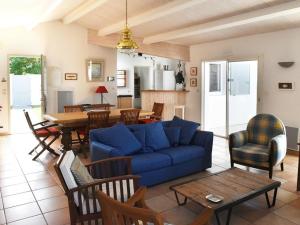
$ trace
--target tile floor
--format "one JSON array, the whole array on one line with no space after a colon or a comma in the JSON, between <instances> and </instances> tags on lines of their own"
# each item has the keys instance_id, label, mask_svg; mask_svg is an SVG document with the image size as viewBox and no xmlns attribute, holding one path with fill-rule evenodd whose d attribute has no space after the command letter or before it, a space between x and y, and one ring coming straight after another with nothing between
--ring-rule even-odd
<instances>
[{"instance_id":1,"label":"tile floor","mask_svg":"<svg viewBox=\"0 0 300 225\"><path fill-rule=\"evenodd\" d=\"M34 162L27 153L34 145L35 141L31 134L17 134L19 135L0 136L0 225L4 224L15 225L60 225L69 224L68 204L53 168L53 164L56 160L49 154L43 154L38 161ZM276 207L267 210L264 196L259 197L234 208L230 225L300 225L300 193L295 191L296 186L297 164L297 157L288 155L285 161L285 171L283 172L276 168L275 175L275 179L282 181L282 186L279 192ZM191 202L184 206L178 207L175 201L174 195L169 189L169 185L196 177L200 177L210 173L221 171L229 167L229 159L227 143L224 139L215 138L213 152L213 167L207 171L162 184L148 189L147 198L148 205L163 215L167 221L176 225L186 225L193 221L202 208ZM254 172L264 173L267 176L266 172L250 169ZM224 221L225 215L221 215ZM211 221L215 224L216 221Z\"/></svg>"}]
</instances>

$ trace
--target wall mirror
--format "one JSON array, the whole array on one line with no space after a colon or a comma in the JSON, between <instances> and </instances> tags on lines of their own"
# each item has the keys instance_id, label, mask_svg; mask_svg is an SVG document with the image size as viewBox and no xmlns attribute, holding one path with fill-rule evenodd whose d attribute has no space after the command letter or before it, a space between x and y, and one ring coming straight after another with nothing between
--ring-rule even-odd
<instances>
[{"instance_id":1,"label":"wall mirror","mask_svg":"<svg viewBox=\"0 0 300 225\"><path fill-rule=\"evenodd\" d=\"M103 82L105 81L104 70L104 60L102 59L88 59L87 58L86 63L87 81L92 82Z\"/></svg>"}]
</instances>

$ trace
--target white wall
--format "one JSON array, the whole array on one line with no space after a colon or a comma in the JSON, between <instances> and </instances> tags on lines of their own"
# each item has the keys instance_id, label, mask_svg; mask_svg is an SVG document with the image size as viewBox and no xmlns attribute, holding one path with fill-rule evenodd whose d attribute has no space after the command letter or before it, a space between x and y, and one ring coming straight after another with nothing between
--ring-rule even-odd
<instances>
[{"instance_id":1,"label":"white wall","mask_svg":"<svg viewBox=\"0 0 300 225\"><path fill-rule=\"evenodd\" d=\"M116 67L116 50L87 44L87 30L78 25L64 25L60 22L45 23L40 25L32 31L21 29L0 30L0 80L5 77L8 81L7 62L7 58L9 54L26 55L38 55L42 54L46 56L48 68L56 68L57 73L54 73L56 78L52 77L51 72L47 80L56 79L51 83L53 87L48 87L48 106L49 112L54 112L57 110L56 105L56 97L55 92L58 90L74 90L74 103L89 103L98 102L100 98L94 94L95 87L101 84L100 82L86 82L85 61L88 58L99 58L105 60L105 76L114 76ZM0 124L4 124L4 129L1 129L0 132L8 132L8 126L8 82L0 82L0 105L4 106L3 112L0 112ZM105 84L108 88L109 94L104 95L111 104L116 104L116 89L113 81L112 83ZM64 74L68 72L78 73L78 81L64 81Z\"/></svg>"},{"instance_id":2,"label":"white wall","mask_svg":"<svg viewBox=\"0 0 300 225\"><path fill-rule=\"evenodd\" d=\"M127 87L122 88L118 88L118 92L117 90L118 95L133 95L134 93L134 66L143 66L150 67L150 74L153 74L153 62L149 57L149 55L144 55L148 58L140 57L133 57L126 54L118 53L117 54L117 69L120 70L126 70L128 75L127 82ZM169 65L169 70L176 70L178 61L176 60L153 56L156 62L157 67L162 69L163 64L164 65Z\"/></svg>"},{"instance_id":3,"label":"white wall","mask_svg":"<svg viewBox=\"0 0 300 225\"><path fill-rule=\"evenodd\" d=\"M300 28L250 36L204 44L191 46L191 61L187 67L196 66L200 72L198 76L198 82L200 82L201 74L201 60L208 60L238 58L242 59L259 58L258 93L258 97L260 101L258 104L258 112L271 113L279 117L286 125L300 127L300 103L298 105L300 93L300 47L299 43L300 37ZM188 88L192 91L188 94L187 103L187 119L201 122L201 84L196 88ZM295 91L282 91L278 90L278 82L295 82ZM281 68L277 63L281 61L295 61L295 65L289 69Z\"/></svg>"}]
</instances>

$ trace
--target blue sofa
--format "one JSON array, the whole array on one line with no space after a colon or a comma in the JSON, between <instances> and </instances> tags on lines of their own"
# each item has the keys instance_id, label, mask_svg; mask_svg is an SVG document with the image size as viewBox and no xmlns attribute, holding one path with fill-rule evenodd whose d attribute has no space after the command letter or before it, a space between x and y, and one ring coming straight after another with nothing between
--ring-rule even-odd
<instances>
[{"instance_id":1,"label":"blue sofa","mask_svg":"<svg viewBox=\"0 0 300 225\"><path fill-rule=\"evenodd\" d=\"M138 148L142 148L133 152L125 154L120 150L123 146L118 147L116 146L113 147L106 144L107 140L99 135L101 131L110 128L90 130L90 141L91 159L94 161L112 157L128 155L132 157L132 173L141 176L140 183L141 185L150 186L201 171L211 167L211 161L213 138L213 133L204 131L196 130L199 124L196 126L195 131L193 131L191 140L187 139L184 144L177 143L170 144L177 132L171 129L171 135L166 135L172 121L165 121L154 124L148 124L130 125L126 127L143 143ZM170 141L167 143L162 144L161 139L157 145L161 146L147 147L152 144L150 141L155 142L164 136L168 137ZM142 131L145 130L145 141L140 139ZM188 127L182 127L185 129L185 133L190 131ZM119 138L122 139L124 135L119 135ZM128 137L124 137L125 141L129 139ZM186 137L180 137L182 141ZM153 134L152 129L156 129ZM132 145L130 151L134 148ZM153 148L157 148L153 152ZM118 136L115 131L114 134ZM162 126L163 130L159 127Z\"/></svg>"}]
</instances>

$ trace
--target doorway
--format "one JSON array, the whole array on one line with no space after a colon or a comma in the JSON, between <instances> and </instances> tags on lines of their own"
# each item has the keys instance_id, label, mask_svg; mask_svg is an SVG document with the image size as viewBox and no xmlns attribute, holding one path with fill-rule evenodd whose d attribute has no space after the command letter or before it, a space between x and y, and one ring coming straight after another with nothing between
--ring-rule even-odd
<instances>
[{"instance_id":1,"label":"doorway","mask_svg":"<svg viewBox=\"0 0 300 225\"><path fill-rule=\"evenodd\" d=\"M23 110L28 111L33 122L34 123L41 121L42 111L42 102L41 104L42 96L42 56L9 56L9 69L10 87L9 91L10 97L10 133L14 134L30 132L28 125L24 116Z\"/></svg>"},{"instance_id":2,"label":"doorway","mask_svg":"<svg viewBox=\"0 0 300 225\"><path fill-rule=\"evenodd\" d=\"M134 108L141 108L141 92L142 90L146 90L153 89L154 87L154 77L150 75L150 67L146 66L134 66L134 97L133 102Z\"/></svg>"},{"instance_id":3,"label":"doorway","mask_svg":"<svg viewBox=\"0 0 300 225\"><path fill-rule=\"evenodd\" d=\"M257 113L257 88L258 66L258 60L232 61L223 61L207 61L203 62L204 73L203 104L204 111L203 112L203 123L205 130L210 130L217 136L223 137L227 138L230 133L246 129L248 121Z\"/></svg>"}]
</instances>

